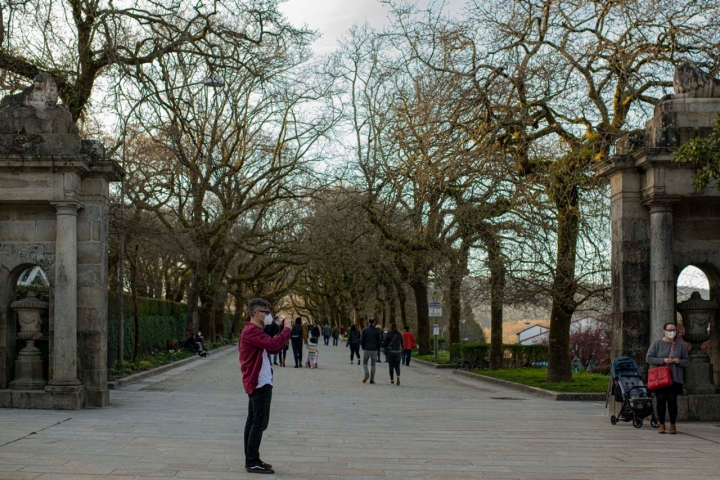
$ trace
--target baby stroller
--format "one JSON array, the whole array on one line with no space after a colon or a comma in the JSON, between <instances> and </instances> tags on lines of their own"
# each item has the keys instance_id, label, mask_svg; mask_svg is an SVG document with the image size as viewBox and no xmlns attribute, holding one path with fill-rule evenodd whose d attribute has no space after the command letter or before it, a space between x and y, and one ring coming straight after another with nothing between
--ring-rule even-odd
<instances>
[{"instance_id":1,"label":"baby stroller","mask_svg":"<svg viewBox=\"0 0 720 480\"><path fill-rule=\"evenodd\" d=\"M612 395L617 403L621 403L620 412L611 416L610 421L614 425L620 420L627 422L632 421L635 428L642 428L644 418L651 416L651 426L655 428L659 427L659 422L654 413L652 397L646 386L643 384L641 372L636 362L631 357L619 357L613 360L611 367L611 381L607 393L606 408Z\"/></svg>"}]
</instances>

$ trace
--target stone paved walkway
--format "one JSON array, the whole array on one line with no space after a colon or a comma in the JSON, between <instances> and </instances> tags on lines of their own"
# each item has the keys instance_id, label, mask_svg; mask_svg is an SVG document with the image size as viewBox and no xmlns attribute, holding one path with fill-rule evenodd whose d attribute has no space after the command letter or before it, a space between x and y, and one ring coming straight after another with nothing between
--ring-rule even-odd
<instances>
[{"instance_id":1,"label":"stone paved walkway","mask_svg":"<svg viewBox=\"0 0 720 480\"><path fill-rule=\"evenodd\" d=\"M376 385L361 384L362 366L350 365L346 347L321 347L319 370L276 368L274 396L270 425L260 449L264 460L273 464L278 474L269 478L302 480L306 478L351 480L389 478L467 479L486 478L519 479L716 479L720 477L720 428L710 424L680 424L680 430L689 434L660 436L648 426L636 430L629 424L611 426L600 403L553 402L470 380L459 380L450 372L438 371L416 364L402 370L402 386L390 385L385 362L379 365ZM0 479L45 480L79 479L126 480L152 478L241 479L258 477L245 473L242 440L247 400L242 390L235 352L227 352L111 393L112 407L75 412L0 410Z\"/></svg>"}]
</instances>

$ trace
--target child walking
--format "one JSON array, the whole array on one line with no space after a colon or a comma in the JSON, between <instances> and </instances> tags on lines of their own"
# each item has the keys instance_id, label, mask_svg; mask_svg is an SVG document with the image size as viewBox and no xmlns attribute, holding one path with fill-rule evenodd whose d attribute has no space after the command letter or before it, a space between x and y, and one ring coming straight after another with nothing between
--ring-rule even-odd
<instances>
[{"instance_id":1,"label":"child walking","mask_svg":"<svg viewBox=\"0 0 720 480\"><path fill-rule=\"evenodd\" d=\"M311 337L308 346L308 358L307 362L308 364L308 368L317 368L317 362L319 354L318 345L317 346L318 338L316 337Z\"/></svg>"}]
</instances>

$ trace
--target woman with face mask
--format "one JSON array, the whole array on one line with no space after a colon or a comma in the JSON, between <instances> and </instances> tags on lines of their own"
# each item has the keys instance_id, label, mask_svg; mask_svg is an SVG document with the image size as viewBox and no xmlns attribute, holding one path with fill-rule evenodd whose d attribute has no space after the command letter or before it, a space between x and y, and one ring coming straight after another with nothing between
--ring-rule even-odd
<instances>
[{"instance_id":1,"label":"woman with face mask","mask_svg":"<svg viewBox=\"0 0 720 480\"><path fill-rule=\"evenodd\" d=\"M658 432L662 434L666 433L665 425L666 411L670 415L670 434L677 434L676 421L678 408L677 403L677 395L683 392L683 368L690 363L687 349L683 343L677 341L677 328L674 323L670 322L664 325L664 337L653 342L646 355L646 362L652 366L669 365L671 370L673 385L652 392L656 395L657 405L657 412L660 423Z\"/></svg>"}]
</instances>

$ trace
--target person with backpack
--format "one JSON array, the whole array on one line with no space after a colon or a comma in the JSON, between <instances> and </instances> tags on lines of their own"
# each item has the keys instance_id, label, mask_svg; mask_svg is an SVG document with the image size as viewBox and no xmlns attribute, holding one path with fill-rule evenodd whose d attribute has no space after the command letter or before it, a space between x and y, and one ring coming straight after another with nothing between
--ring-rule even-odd
<instances>
[{"instance_id":1,"label":"person with backpack","mask_svg":"<svg viewBox=\"0 0 720 480\"><path fill-rule=\"evenodd\" d=\"M295 368L301 368L303 360L303 337L304 331L301 318L297 316L291 330L290 336L290 340L292 347L295 363Z\"/></svg>"},{"instance_id":2,"label":"person with backpack","mask_svg":"<svg viewBox=\"0 0 720 480\"><path fill-rule=\"evenodd\" d=\"M400 370L401 358L404 350L403 337L401 333L399 332L396 324L392 322L390 330L385 336L383 341L383 345L386 357L386 360L389 365L390 381L391 384L395 383L393 379L393 374L396 373L396 385L400 386Z\"/></svg>"},{"instance_id":3,"label":"person with backpack","mask_svg":"<svg viewBox=\"0 0 720 480\"><path fill-rule=\"evenodd\" d=\"M368 321L369 325L362 331L360 339L360 344L363 349L363 360L364 374L363 383L367 383L369 378L371 384L374 384L374 378L376 371L376 363L378 359L378 352L382 345L382 334L380 329L375 327L375 319L371 318ZM368 370L368 361L371 360L371 371Z\"/></svg>"},{"instance_id":4,"label":"person with backpack","mask_svg":"<svg viewBox=\"0 0 720 480\"><path fill-rule=\"evenodd\" d=\"M346 345L350 348L351 354L351 365L353 362L355 354L357 357L357 364L360 365L360 339L361 335L355 324L352 324L348 332L347 340Z\"/></svg>"}]
</instances>

